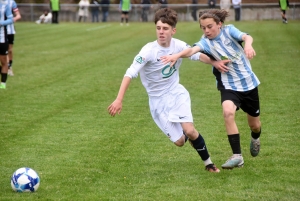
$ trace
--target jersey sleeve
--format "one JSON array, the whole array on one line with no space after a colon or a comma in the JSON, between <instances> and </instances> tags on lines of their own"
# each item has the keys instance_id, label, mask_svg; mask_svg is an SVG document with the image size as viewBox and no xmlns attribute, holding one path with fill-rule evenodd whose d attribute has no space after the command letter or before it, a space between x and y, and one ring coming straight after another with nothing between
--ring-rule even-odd
<instances>
[{"instance_id":1,"label":"jersey sleeve","mask_svg":"<svg viewBox=\"0 0 300 201\"><path fill-rule=\"evenodd\" d=\"M229 31L229 33L232 37L238 41L242 41L242 37L244 34L248 34L244 32L242 32L233 25L228 25Z\"/></svg>"},{"instance_id":2,"label":"jersey sleeve","mask_svg":"<svg viewBox=\"0 0 300 201\"><path fill-rule=\"evenodd\" d=\"M145 45L141 50L135 57L131 65L127 70L124 76L130 77L131 79L134 78L138 77L138 74L140 70L144 67L151 58L151 50L148 50L148 45Z\"/></svg>"}]
</instances>

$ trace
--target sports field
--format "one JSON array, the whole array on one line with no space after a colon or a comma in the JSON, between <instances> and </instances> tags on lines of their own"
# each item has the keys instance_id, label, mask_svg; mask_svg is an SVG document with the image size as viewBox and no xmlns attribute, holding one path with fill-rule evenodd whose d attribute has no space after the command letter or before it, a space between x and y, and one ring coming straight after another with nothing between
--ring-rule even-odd
<instances>
[{"instance_id":1,"label":"sports field","mask_svg":"<svg viewBox=\"0 0 300 201\"><path fill-rule=\"evenodd\" d=\"M116 96L124 73L143 45L156 39L154 23L132 23L128 26L120 26L119 23L93 24L62 23L58 25L37 25L33 23L16 23L13 69L16 76L8 78L7 89L0 91L1 118L0 131L0 200L31 200L101 200L120 201L124 200L175 201L223 201L248 200L293 201L300 200L300 77L300 21L291 21L286 25L279 21L261 21L259 22L231 22L238 28L252 35L257 56L251 61L254 71L260 80L261 118L262 123L261 152L256 158L251 157L249 150L250 134L245 115L242 111L237 112L236 120L241 134L241 144L245 163L244 167L229 171L223 170L218 174L210 173L204 170L204 166L197 153L187 144L181 148L175 146L162 133L154 123L149 112L147 95L139 79L133 80L124 100L122 113L113 118L109 116L106 109ZM219 168L232 155L226 135L220 103L219 93L216 89L214 76L209 65L185 59L181 67L181 83L190 91L195 126L205 138L212 159ZM10 185L10 177L16 169L24 166L32 168L37 171L41 179L40 187L36 193L14 193ZM198 24L194 22L179 22L175 37L192 44L200 39L202 33Z\"/></svg>"}]
</instances>

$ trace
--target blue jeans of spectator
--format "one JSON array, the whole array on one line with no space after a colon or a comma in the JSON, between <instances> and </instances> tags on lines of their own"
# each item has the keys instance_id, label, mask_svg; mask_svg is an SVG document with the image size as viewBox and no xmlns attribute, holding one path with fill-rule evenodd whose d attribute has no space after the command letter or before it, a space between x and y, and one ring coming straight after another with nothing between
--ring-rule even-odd
<instances>
[{"instance_id":1,"label":"blue jeans of spectator","mask_svg":"<svg viewBox=\"0 0 300 201\"><path fill-rule=\"evenodd\" d=\"M109 11L103 11L102 14L102 22L107 22L108 12Z\"/></svg>"},{"instance_id":2,"label":"blue jeans of spectator","mask_svg":"<svg viewBox=\"0 0 300 201\"><path fill-rule=\"evenodd\" d=\"M92 11L92 22L99 22L99 10L95 10L97 11Z\"/></svg>"}]
</instances>

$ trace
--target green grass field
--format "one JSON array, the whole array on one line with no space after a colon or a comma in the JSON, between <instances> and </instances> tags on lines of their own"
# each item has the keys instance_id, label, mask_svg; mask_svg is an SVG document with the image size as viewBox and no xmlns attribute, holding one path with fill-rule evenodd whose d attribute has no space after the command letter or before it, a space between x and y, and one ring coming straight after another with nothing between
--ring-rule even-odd
<instances>
[{"instance_id":1,"label":"green grass field","mask_svg":"<svg viewBox=\"0 0 300 201\"><path fill-rule=\"evenodd\" d=\"M232 22L240 29L252 35L257 56L251 61L254 71L260 80L261 118L262 124L261 151L258 157L252 158L249 151L250 134L245 113L238 111L236 119L240 133L245 166L231 171L222 170L218 175L204 171L204 166L198 155L188 144L181 148L176 147L162 133L154 123L149 112L147 95L139 79L133 80L124 100L122 113L114 118L109 116L106 109L116 96L124 73L143 45L156 39L154 23L133 23L128 27L120 27L119 23L97 24L88 24L64 23L57 25L37 25L33 23L17 23L15 40L13 69L16 76L8 78L7 89L0 91L1 118L0 131L0 200L119 200L195 201L276 200L300 201L300 139L300 87L300 21L289 21L288 26L278 21L261 21L259 22ZM195 125L205 138L212 159L219 168L232 155L227 138L223 121L219 94L215 86L215 80L210 66L184 59L181 70L181 82L190 92ZM10 177L16 169L24 166L31 167L39 173L41 180L40 188L34 193L14 193L10 185ZM192 44L199 40L202 33L197 23L191 22L179 22L175 37Z\"/></svg>"}]
</instances>

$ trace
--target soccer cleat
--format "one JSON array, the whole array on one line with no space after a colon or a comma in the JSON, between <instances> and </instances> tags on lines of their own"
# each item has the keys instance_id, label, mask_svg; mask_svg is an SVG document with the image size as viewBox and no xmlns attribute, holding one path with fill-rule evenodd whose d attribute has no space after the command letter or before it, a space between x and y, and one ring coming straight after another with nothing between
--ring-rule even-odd
<instances>
[{"instance_id":1,"label":"soccer cleat","mask_svg":"<svg viewBox=\"0 0 300 201\"><path fill-rule=\"evenodd\" d=\"M2 83L0 85L0 89L6 89L6 85Z\"/></svg>"},{"instance_id":2,"label":"soccer cleat","mask_svg":"<svg viewBox=\"0 0 300 201\"><path fill-rule=\"evenodd\" d=\"M251 138L250 147L250 152L253 157L255 157L259 154L260 148L260 142L259 138L257 139Z\"/></svg>"},{"instance_id":3,"label":"soccer cleat","mask_svg":"<svg viewBox=\"0 0 300 201\"><path fill-rule=\"evenodd\" d=\"M220 171L214 164L210 164L206 166L205 169L206 170L210 172L219 173Z\"/></svg>"},{"instance_id":4,"label":"soccer cleat","mask_svg":"<svg viewBox=\"0 0 300 201\"><path fill-rule=\"evenodd\" d=\"M8 73L6 73L10 76L14 76L14 74L12 68L9 68L8 71Z\"/></svg>"},{"instance_id":5,"label":"soccer cleat","mask_svg":"<svg viewBox=\"0 0 300 201\"><path fill-rule=\"evenodd\" d=\"M243 167L244 163L244 161L242 155L234 155L228 159L225 164L222 165L222 168L225 169L232 169L236 167Z\"/></svg>"}]
</instances>

